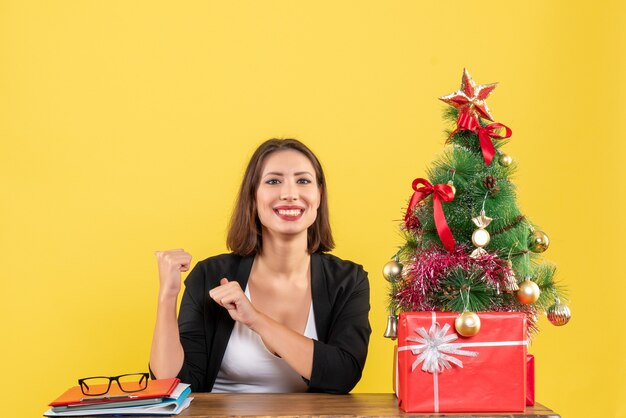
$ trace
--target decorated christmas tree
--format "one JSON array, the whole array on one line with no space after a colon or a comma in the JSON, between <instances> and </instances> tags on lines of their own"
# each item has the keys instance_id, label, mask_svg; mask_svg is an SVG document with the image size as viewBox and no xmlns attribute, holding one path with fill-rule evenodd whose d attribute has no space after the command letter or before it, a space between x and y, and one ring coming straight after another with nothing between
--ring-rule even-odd
<instances>
[{"instance_id":1,"label":"decorated christmas tree","mask_svg":"<svg viewBox=\"0 0 626 418\"><path fill-rule=\"evenodd\" d=\"M521 312L526 314L531 335L537 331L538 315L546 313L552 325L564 325L570 319L570 311L565 303L564 290L555 280L556 267L541 257L549 245L548 236L521 211L516 201L516 190L511 180L517 164L501 150L512 134L511 128L496 122L485 102L497 84L476 85L465 69L460 90L439 99L452 106L446 109L443 117L455 126L447 133L446 148L427 171L426 177L413 180L413 191L401 229L405 241L384 269L384 276L390 282L389 319L385 337L396 338L396 315L401 312L427 311L460 312L454 327L460 335L470 337L480 331L480 320L476 311Z\"/></svg>"}]
</instances>

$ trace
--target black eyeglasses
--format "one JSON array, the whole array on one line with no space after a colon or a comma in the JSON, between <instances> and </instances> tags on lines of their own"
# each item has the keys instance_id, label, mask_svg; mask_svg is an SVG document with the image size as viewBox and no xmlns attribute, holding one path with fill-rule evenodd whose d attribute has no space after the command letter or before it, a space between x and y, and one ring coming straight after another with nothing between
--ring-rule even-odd
<instances>
[{"instance_id":1,"label":"black eyeglasses","mask_svg":"<svg viewBox=\"0 0 626 418\"><path fill-rule=\"evenodd\" d=\"M112 382L116 382L121 391L127 393L137 392L146 389L148 385L149 373L130 373L111 377L105 376L97 376L79 379L78 383L84 395L91 396L103 395L109 392Z\"/></svg>"}]
</instances>

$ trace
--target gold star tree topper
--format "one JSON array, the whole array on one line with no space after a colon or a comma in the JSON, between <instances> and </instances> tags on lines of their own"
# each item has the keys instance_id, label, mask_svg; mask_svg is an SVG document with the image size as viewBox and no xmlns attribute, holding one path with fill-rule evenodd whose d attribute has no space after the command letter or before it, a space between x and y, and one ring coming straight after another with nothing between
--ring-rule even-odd
<instances>
[{"instance_id":1,"label":"gold star tree topper","mask_svg":"<svg viewBox=\"0 0 626 418\"><path fill-rule=\"evenodd\" d=\"M476 85L468 71L464 68L462 78L461 89L454 93L438 98L446 103L458 109L460 114L466 114L470 116L479 116L487 120L494 121L485 101L498 84L496 83L481 85Z\"/></svg>"}]
</instances>

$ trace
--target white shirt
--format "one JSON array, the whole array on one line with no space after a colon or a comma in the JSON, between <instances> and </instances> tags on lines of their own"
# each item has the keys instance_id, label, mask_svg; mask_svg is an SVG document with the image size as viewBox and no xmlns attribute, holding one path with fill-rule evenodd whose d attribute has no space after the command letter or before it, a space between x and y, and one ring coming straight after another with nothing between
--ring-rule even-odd
<instances>
[{"instance_id":1,"label":"white shirt","mask_svg":"<svg viewBox=\"0 0 626 418\"><path fill-rule=\"evenodd\" d=\"M301 376L296 372L282 359L271 353L265 346L260 336L246 326L235 320L235 325L230 337L212 392L216 393L233 392L268 393L306 392L307 386ZM314 317L313 305L312 300L306 326L303 336L317 340L317 335ZM249 289L246 285L245 293L246 297L251 300Z\"/></svg>"}]
</instances>

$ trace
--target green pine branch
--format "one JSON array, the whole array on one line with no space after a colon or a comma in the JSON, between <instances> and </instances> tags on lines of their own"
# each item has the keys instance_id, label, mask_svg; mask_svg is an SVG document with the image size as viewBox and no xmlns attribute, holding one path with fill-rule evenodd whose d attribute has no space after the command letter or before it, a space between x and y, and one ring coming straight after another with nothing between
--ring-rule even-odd
<instances>
[{"instance_id":1,"label":"green pine branch","mask_svg":"<svg viewBox=\"0 0 626 418\"><path fill-rule=\"evenodd\" d=\"M462 312L466 309L475 312L487 310L492 304L492 300L496 295L496 291L483 280L483 275L481 271L466 271L460 267L451 270L447 276L440 281L440 290L434 297L435 304L443 311L449 311Z\"/></svg>"}]
</instances>

